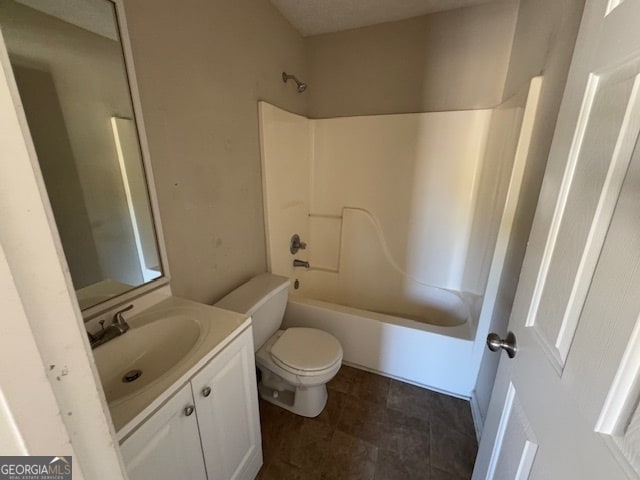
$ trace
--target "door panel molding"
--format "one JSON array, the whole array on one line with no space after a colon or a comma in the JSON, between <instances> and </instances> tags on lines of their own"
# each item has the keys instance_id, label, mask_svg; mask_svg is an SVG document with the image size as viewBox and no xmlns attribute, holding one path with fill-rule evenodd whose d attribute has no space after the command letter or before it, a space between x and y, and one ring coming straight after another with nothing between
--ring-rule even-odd
<instances>
[{"instance_id":1,"label":"door panel molding","mask_svg":"<svg viewBox=\"0 0 640 480\"><path fill-rule=\"evenodd\" d=\"M547 358L560 377L562 375L606 235L634 150L640 126L640 60L636 57L612 68L590 74L585 91L577 125L553 214L525 325L532 328ZM589 137L597 131L604 141L595 144ZM583 254L574 261L567 254L578 249ZM592 116L599 118L598 122L592 122Z\"/></svg>"},{"instance_id":2,"label":"door panel molding","mask_svg":"<svg viewBox=\"0 0 640 480\"><path fill-rule=\"evenodd\" d=\"M638 316L629 340L594 430L602 434L606 444L615 455L619 462L632 477L637 477L640 473L640 409L639 405L640 391L640 316Z\"/></svg>"},{"instance_id":3,"label":"door panel molding","mask_svg":"<svg viewBox=\"0 0 640 480\"><path fill-rule=\"evenodd\" d=\"M525 323L525 327L533 327L535 322L552 257L554 248L558 236L563 215L565 209L580 153L599 82L599 77L592 74L588 79L568 159L561 185L544 249Z\"/></svg>"},{"instance_id":4,"label":"door panel molding","mask_svg":"<svg viewBox=\"0 0 640 480\"><path fill-rule=\"evenodd\" d=\"M631 415L636 402L630 399L637 399L640 395L640 384L638 380L640 373L640 316L636 323L609 391L594 430L600 433L611 435L619 435L624 433L624 427Z\"/></svg>"},{"instance_id":5,"label":"door panel molding","mask_svg":"<svg viewBox=\"0 0 640 480\"><path fill-rule=\"evenodd\" d=\"M615 146L612 159L599 200L583 254L579 266L555 346L558 351L563 367L566 362L569 351L588 292L605 239L606 235L634 150L637 137L640 130L640 75L636 74L620 132Z\"/></svg>"},{"instance_id":6,"label":"door panel molding","mask_svg":"<svg viewBox=\"0 0 640 480\"><path fill-rule=\"evenodd\" d=\"M525 412L518 398L515 386L510 382L508 387L498 428L495 442L487 473L486 480L508 479L525 480L529 477L534 462L538 447L538 442ZM512 454L506 459L503 454L507 452L501 448L505 441L517 448L521 445L518 458L513 458Z\"/></svg>"}]
</instances>

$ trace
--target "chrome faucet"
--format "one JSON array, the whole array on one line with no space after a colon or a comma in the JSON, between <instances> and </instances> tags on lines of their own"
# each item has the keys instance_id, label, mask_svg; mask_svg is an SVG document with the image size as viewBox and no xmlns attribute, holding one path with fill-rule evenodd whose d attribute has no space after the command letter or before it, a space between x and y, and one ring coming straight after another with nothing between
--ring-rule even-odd
<instances>
[{"instance_id":1,"label":"chrome faucet","mask_svg":"<svg viewBox=\"0 0 640 480\"><path fill-rule=\"evenodd\" d=\"M91 347L93 349L117 337L122 335L128 331L130 327L124 318L122 314L133 309L134 305L132 304L118 311L114 314L112 322L108 327L104 327L105 320L99 321L101 327L101 331L95 334L87 332Z\"/></svg>"},{"instance_id":2,"label":"chrome faucet","mask_svg":"<svg viewBox=\"0 0 640 480\"><path fill-rule=\"evenodd\" d=\"M120 310L115 313L113 318L112 325L119 330L122 335L127 332L130 328L128 324L125 320L122 314L133 309L134 305L132 304L125 308Z\"/></svg>"},{"instance_id":3,"label":"chrome faucet","mask_svg":"<svg viewBox=\"0 0 640 480\"><path fill-rule=\"evenodd\" d=\"M310 265L308 261L298 260L299 259L294 259L293 264L294 267L299 267L310 268Z\"/></svg>"}]
</instances>

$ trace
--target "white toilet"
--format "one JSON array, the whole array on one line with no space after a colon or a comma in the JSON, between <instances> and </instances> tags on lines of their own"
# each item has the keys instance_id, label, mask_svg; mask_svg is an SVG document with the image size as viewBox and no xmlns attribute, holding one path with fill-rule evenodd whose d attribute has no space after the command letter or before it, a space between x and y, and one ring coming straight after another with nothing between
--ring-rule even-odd
<instances>
[{"instance_id":1,"label":"white toilet","mask_svg":"<svg viewBox=\"0 0 640 480\"><path fill-rule=\"evenodd\" d=\"M263 399L299 415L307 417L315 417L321 413L327 403L327 394L326 383L334 377L341 366L343 351L339 341L327 332L311 328L292 328L280 330L286 304L290 282L288 278L267 273L255 277L220 300L214 306L252 316L254 347L256 354L256 364L262 374L258 387L259 394Z\"/></svg>"}]
</instances>

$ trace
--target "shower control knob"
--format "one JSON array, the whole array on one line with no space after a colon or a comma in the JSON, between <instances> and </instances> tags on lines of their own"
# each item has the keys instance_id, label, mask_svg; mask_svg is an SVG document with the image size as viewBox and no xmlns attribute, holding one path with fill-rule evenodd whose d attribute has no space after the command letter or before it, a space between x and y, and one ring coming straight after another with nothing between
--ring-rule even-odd
<instances>
[{"instance_id":1,"label":"shower control knob","mask_svg":"<svg viewBox=\"0 0 640 480\"><path fill-rule=\"evenodd\" d=\"M291 237L290 242L290 252L295 255L301 248L302 250L306 249L306 243L301 241L299 234L295 234Z\"/></svg>"},{"instance_id":2,"label":"shower control knob","mask_svg":"<svg viewBox=\"0 0 640 480\"><path fill-rule=\"evenodd\" d=\"M506 339L502 339L495 333L490 333L487 337L487 346L491 351L496 352L501 349L505 350L509 358L514 358L517 352L517 345L516 338L513 332L508 332Z\"/></svg>"},{"instance_id":3,"label":"shower control knob","mask_svg":"<svg viewBox=\"0 0 640 480\"><path fill-rule=\"evenodd\" d=\"M207 386L202 389L202 393L201 391L203 397L208 397L211 393L211 387Z\"/></svg>"}]
</instances>

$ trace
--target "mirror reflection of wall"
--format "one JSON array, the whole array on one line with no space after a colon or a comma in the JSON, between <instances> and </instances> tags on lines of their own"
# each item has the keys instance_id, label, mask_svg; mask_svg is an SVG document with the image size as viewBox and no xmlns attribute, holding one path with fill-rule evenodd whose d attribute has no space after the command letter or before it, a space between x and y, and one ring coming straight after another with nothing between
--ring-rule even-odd
<instances>
[{"instance_id":1,"label":"mirror reflection of wall","mask_svg":"<svg viewBox=\"0 0 640 480\"><path fill-rule=\"evenodd\" d=\"M0 2L0 25L9 53L17 84L75 288L83 309L150 281L162 275L129 89L121 45L119 41L114 5L108 0L9 0Z\"/></svg>"}]
</instances>

